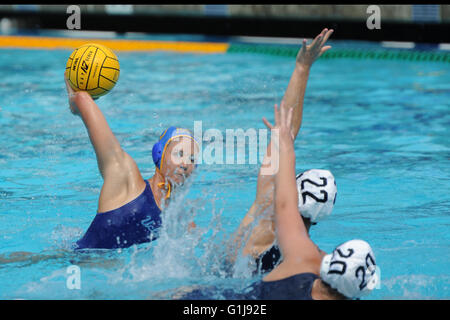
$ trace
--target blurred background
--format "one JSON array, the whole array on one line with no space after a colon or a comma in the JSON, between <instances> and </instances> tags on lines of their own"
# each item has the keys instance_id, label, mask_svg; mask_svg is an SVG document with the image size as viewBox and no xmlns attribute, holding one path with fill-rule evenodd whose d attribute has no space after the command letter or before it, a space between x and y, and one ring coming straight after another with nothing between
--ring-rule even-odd
<instances>
[{"instance_id":1,"label":"blurred background","mask_svg":"<svg viewBox=\"0 0 450 320\"><path fill-rule=\"evenodd\" d=\"M130 32L192 34L258 36L281 37L312 37L325 26L336 29L333 39L344 39L386 41L410 41L435 43L450 42L450 5L379 5L381 22L381 29L367 29L366 22L371 13L367 11L369 5L79 5L81 12L81 30L91 30L114 31L121 33ZM66 29L67 11L68 5L0 5L0 31L4 34L18 28L22 30L55 29Z\"/></svg>"}]
</instances>

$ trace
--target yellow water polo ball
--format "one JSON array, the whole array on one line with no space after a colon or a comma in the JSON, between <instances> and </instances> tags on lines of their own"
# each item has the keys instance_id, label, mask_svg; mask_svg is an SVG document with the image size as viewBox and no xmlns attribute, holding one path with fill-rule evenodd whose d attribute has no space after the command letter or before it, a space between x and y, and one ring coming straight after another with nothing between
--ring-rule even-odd
<instances>
[{"instance_id":1,"label":"yellow water polo ball","mask_svg":"<svg viewBox=\"0 0 450 320\"><path fill-rule=\"evenodd\" d=\"M120 66L116 55L108 48L102 45L93 43L89 43L82 46L73 51L67 62L65 75L72 88L76 91L87 91L93 98L97 98L106 94L115 86L118 80L120 72Z\"/></svg>"}]
</instances>

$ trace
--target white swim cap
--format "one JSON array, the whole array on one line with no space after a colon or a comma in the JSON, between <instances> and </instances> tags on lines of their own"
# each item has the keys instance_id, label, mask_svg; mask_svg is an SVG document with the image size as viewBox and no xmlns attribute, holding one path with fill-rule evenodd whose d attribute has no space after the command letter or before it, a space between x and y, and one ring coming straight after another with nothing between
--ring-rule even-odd
<instances>
[{"instance_id":1,"label":"white swim cap","mask_svg":"<svg viewBox=\"0 0 450 320\"><path fill-rule=\"evenodd\" d=\"M308 218L313 222L317 222L331 214L336 199L337 191L336 183L334 177L331 172L327 170L311 169L297 175L296 177L299 200L299 210L303 217Z\"/></svg>"},{"instance_id":2,"label":"white swim cap","mask_svg":"<svg viewBox=\"0 0 450 320\"><path fill-rule=\"evenodd\" d=\"M376 264L373 252L369 244L362 240L352 240L344 243L337 247L332 253L327 255L322 259L320 271L320 277L326 283L348 298L357 298L369 294L379 282L379 277L376 271Z\"/></svg>"}]
</instances>

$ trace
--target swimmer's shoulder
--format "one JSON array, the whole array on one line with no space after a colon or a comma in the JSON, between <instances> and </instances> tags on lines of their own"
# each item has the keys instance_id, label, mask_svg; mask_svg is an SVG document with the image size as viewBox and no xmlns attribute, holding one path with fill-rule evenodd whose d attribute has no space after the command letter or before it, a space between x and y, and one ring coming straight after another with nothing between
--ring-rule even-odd
<instances>
[{"instance_id":1,"label":"swimmer's shoulder","mask_svg":"<svg viewBox=\"0 0 450 320\"><path fill-rule=\"evenodd\" d=\"M146 188L146 183L135 161L128 153L124 151L124 160L123 166L126 171L127 181L127 185L129 193L140 194Z\"/></svg>"},{"instance_id":2,"label":"swimmer's shoulder","mask_svg":"<svg viewBox=\"0 0 450 320\"><path fill-rule=\"evenodd\" d=\"M135 199L145 190L146 184L136 163L132 157L127 153L124 150L121 158L105 176L104 181L99 200L98 208L98 212L106 212L118 208Z\"/></svg>"}]
</instances>

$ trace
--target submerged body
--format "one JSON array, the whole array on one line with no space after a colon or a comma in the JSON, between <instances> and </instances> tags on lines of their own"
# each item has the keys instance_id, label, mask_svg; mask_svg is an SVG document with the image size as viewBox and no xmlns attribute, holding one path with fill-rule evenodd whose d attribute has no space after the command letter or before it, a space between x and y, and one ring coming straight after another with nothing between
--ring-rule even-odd
<instances>
[{"instance_id":1,"label":"submerged body","mask_svg":"<svg viewBox=\"0 0 450 320\"><path fill-rule=\"evenodd\" d=\"M196 289L182 296L181 299L192 300L203 300L214 299L218 295L227 300L313 300L312 290L316 280L319 278L318 275L311 273L301 273L282 279L274 281L257 281L245 289L243 293L238 293L231 289L219 290L215 287Z\"/></svg>"}]
</instances>

